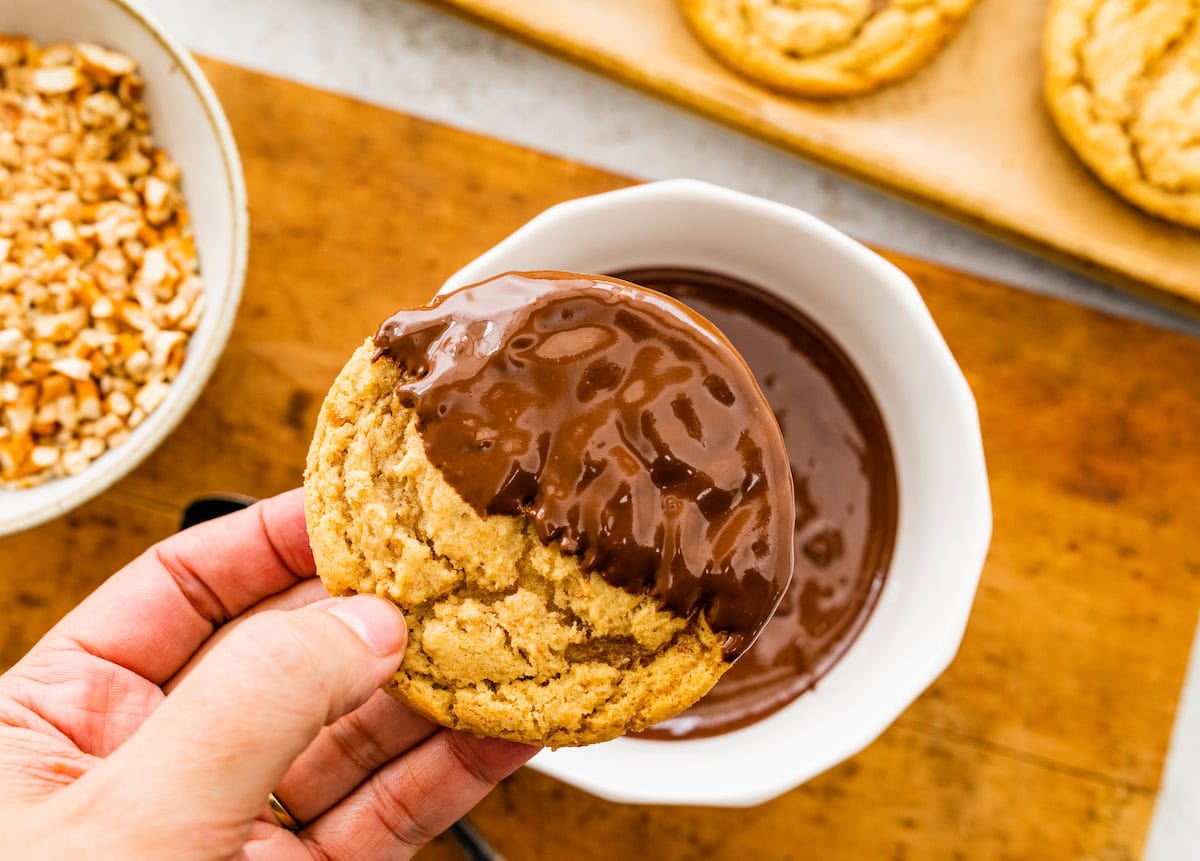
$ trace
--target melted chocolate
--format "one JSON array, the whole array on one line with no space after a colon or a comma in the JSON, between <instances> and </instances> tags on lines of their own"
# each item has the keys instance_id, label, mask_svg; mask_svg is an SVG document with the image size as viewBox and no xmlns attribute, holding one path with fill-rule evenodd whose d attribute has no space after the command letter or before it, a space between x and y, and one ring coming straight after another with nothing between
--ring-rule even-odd
<instances>
[{"instance_id":1,"label":"melted chocolate","mask_svg":"<svg viewBox=\"0 0 1200 861\"><path fill-rule=\"evenodd\" d=\"M881 590L891 558L897 522L897 487L892 452L882 417L862 377L844 353L813 321L767 292L721 275L689 270L649 269L620 273L620 277L672 295L710 320L728 337L752 369L784 432L795 492L794 569L791 584L777 612L758 639L703 700L684 713L641 735L663 739L707 736L726 732L767 717L812 687L848 649L866 623Z\"/></svg>"},{"instance_id":2,"label":"melted chocolate","mask_svg":"<svg viewBox=\"0 0 1200 861\"><path fill-rule=\"evenodd\" d=\"M415 409L428 458L468 503L483 515L524 515L542 540L579 557L581 568L633 593L648 592L680 617L702 612L713 629L726 635L724 654L730 661L746 649L772 615L787 586L792 566L793 495L782 438L750 371L716 328L673 299L614 279L554 272L510 273L438 298L430 307L400 311L381 324L375 339L377 354L398 363L405 375L397 391L403 403Z\"/></svg>"}]
</instances>

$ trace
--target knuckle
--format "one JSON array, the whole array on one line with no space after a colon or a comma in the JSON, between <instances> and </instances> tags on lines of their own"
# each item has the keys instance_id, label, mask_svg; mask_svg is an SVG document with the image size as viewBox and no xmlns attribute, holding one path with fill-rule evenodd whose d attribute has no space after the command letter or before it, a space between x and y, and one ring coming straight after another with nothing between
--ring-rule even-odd
<instances>
[{"instance_id":1,"label":"knuckle","mask_svg":"<svg viewBox=\"0 0 1200 861\"><path fill-rule=\"evenodd\" d=\"M158 564L167 574L194 610L199 615L217 629L230 619L232 615L217 595L205 582L181 554L177 546L168 539L152 546L145 555Z\"/></svg>"},{"instance_id":2,"label":"knuckle","mask_svg":"<svg viewBox=\"0 0 1200 861\"><path fill-rule=\"evenodd\" d=\"M357 712L352 712L330 726L330 737L337 747L356 769L365 774L369 774L385 762L387 758L376 732Z\"/></svg>"},{"instance_id":3,"label":"knuckle","mask_svg":"<svg viewBox=\"0 0 1200 861\"><path fill-rule=\"evenodd\" d=\"M461 768L472 780L489 787L497 783L503 775L496 772L481 751L475 737L462 732L450 731L446 733L448 748Z\"/></svg>"},{"instance_id":4,"label":"knuckle","mask_svg":"<svg viewBox=\"0 0 1200 861\"><path fill-rule=\"evenodd\" d=\"M312 861L338 861L339 857L333 848L326 846L321 840L319 836L309 834L305 832L301 832L299 836L308 852Z\"/></svg>"},{"instance_id":5,"label":"knuckle","mask_svg":"<svg viewBox=\"0 0 1200 861\"><path fill-rule=\"evenodd\" d=\"M381 825L401 846L415 850L430 842L439 832L426 824L422 810L436 809L437 803L433 787L425 785L411 765L406 764L398 777L388 781L379 776L372 779L374 791L370 793L371 811Z\"/></svg>"}]
</instances>

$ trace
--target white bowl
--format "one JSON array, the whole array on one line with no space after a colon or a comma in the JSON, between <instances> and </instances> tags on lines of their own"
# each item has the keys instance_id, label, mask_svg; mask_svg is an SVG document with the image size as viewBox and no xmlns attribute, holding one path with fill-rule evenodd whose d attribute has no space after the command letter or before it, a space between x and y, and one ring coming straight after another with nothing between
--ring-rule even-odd
<instances>
[{"instance_id":1,"label":"white bowl","mask_svg":"<svg viewBox=\"0 0 1200 861\"><path fill-rule=\"evenodd\" d=\"M894 450L898 474L899 522L892 562L879 602L860 637L815 689L757 724L715 737L680 741L621 739L592 747L542 752L530 766L605 798L618 802L750 806L784 793L865 748L941 674L956 653L967 622L990 537L990 501L976 406L967 384L910 279L878 255L810 215L793 208L696 181L673 179L577 200L552 207L451 277L442 292L510 270L560 270L603 273L648 266L695 267L735 276L774 292L818 322L853 359L879 403Z\"/></svg>"},{"instance_id":2,"label":"white bowl","mask_svg":"<svg viewBox=\"0 0 1200 861\"><path fill-rule=\"evenodd\" d=\"M43 523L94 497L130 471L163 441L192 406L215 366L232 327L243 286L248 242L248 218L241 164L227 120L209 84L190 54L131 0L0 0L0 33L29 36L39 42L92 42L127 53L139 62L146 85L145 97L154 138L182 168L183 187L193 224L207 304L203 319L191 339L186 361L163 402L123 443L100 457L83 473L24 490L0 490L0 536Z\"/></svg>"}]
</instances>

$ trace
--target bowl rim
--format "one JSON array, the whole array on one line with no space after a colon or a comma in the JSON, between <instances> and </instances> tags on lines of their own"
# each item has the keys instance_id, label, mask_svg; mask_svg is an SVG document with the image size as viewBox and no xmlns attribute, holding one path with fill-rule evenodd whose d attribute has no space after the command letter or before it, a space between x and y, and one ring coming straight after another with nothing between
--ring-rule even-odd
<instances>
[{"instance_id":1,"label":"bowl rim","mask_svg":"<svg viewBox=\"0 0 1200 861\"><path fill-rule=\"evenodd\" d=\"M564 202L547 209L449 277L439 292L477 282L510 267L504 261L518 248L564 222L582 218L597 220L614 217L614 211L630 205L655 205L674 201L729 211L732 217L765 217L804 234L846 257L869 273L874 287L886 294L924 346L937 372L935 383L953 415L963 465L962 533L956 536L953 558L960 574L955 589L947 595L938 635L929 637L920 654L921 661L908 669L903 683L866 712L833 746L812 758L806 768L781 768L759 775L753 788L727 786L724 781L674 780L618 780L590 766L589 757L616 752L616 746L642 745L647 758L652 744L663 758L682 759L676 752L691 748L693 757L703 757L708 740L658 741L624 738L588 748L545 751L531 760L530 767L614 802L637 803L748 806L762 803L799 785L859 752L877 738L948 666L956 654L967 625L990 540L992 526L991 503L977 406L968 384L910 277L881 256L814 216L793 207L689 178L646 183ZM715 739L727 739L786 715L795 702L762 722Z\"/></svg>"},{"instance_id":2,"label":"bowl rim","mask_svg":"<svg viewBox=\"0 0 1200 861\"><path fill-rule=\"evenodd\" d=\"M64 491L33 507L20 510L0 521L0 537L32 528L54 519L100 495L142 463L173 432L197 400L211 376L230 336L242 296L248 259L249 231L248 201L241 159L229 122L211 84L190 52L135 0L103 0L125 14L157 42L178 67L198 101L217 140L229 194L233 240L228 271L222 276L227 289L220 304L210 304L205 311L212 321L209 337L202 343L190 344L185 369L190 365L188 386L172 384L163 403L144 419L145 434L112 449L78 475L54 479L51 484L63 483ZM21 488L4 492L22 493Z\"/></svg>"}]
</instances>

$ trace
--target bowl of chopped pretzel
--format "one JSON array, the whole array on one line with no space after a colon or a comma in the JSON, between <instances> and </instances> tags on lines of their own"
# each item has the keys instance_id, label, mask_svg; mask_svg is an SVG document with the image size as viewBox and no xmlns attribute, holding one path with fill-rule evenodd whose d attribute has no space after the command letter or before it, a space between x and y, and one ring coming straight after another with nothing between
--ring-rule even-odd
<instances>
[{"instance_id":1,"label":"bowl of chopped pretzel","mask_svg":"<svg viewBox=\"0 0 1200 861\"><path fill-rule=\"evenodd\" d=\"M25 529L60 515L107 489L153 451L184 417L212 373L232 327L244 279L248 239L246 194L236 145L215 95L193 58L131 0L5 0L0 6L0 535Z\"/></svg>"}]
</instances>

